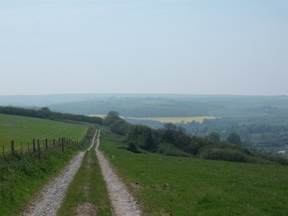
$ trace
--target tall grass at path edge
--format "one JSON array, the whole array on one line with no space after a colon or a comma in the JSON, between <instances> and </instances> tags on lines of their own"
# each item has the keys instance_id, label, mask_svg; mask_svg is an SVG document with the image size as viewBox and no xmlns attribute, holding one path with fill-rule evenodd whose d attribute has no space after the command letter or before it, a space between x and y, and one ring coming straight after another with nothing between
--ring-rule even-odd
<instances>
[{"instance_id":1,"label":"tall grass at path edge","mask_svg":"<svg viewBox=\"0 0 288 216\"><path fill-rule=\"evenodd\" d=\"M72 157L78 152L87 148L88 144L90 144L92 135L90 135L92 129L89 129L84 139L83 145L70 145L69 147L65 147L63 152L61 146L56 147L46 150L41 151L41 159L38 158L38 153L22 153L8 154L4 157L0 157L0 215L3 216L19 215L37 192L41 189L42 186L50 180L53 176L57 176Z\"/></svg>"}]
</instances>

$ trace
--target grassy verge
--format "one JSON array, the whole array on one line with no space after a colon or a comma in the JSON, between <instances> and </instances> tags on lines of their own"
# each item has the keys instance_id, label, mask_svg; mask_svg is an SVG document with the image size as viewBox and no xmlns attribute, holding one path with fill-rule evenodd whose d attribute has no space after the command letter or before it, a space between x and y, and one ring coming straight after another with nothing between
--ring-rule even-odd
<instances>
[{"instance_id":1,"label":"grassy verge","mask_svg":"<svg viewBox=\"0 0 288 216\"><path fill-rule=\"evenodd\" d=\"M60 171L81 147L72 147L66 148L64 152L61 151L61 147L57 147L48 151L42 152L40 162L38 159L36 154L22 154L8 155L4 158L0 156L0 203L1 215L18 215L23 210L25 206L32 197L52 176L56 176Z\"/></svg>"},{"instance_id":2,"label":"grassy verge","mask_svg":"<svg viewBox=\"0 0 288 216\"><path fill-rule=\"evenodd\" d=\"M288 167L284 166L249 164L206 160L190 158L173 157L151 154L137 154L118 148L126 144L108 132L103 130L101 133L101 150L105 152L112 164L117 170L120 176L133 192L140 202L143 207L144 213L151 215L242 215L278 215L286 215L288 211L287 201L288 203Z\"/></svg>"},{"instance_id":3,"label":"grassy verge","mask_svg":"<svg viewBox=\"0 0 288 216\"><path fill-rule=\"evenodd\" d=\"M44 184L48 182L51 177L57 176L71 158L78 152L85 149L91 141L94 131L91 127L84 138L84 145L72 145L64 147L64 153L60 146L47 150L41 151L41 160L38 160L38 153L15 153L14 155L8 154L4 157L0 157L0 203L1 215L5 216L8 215L19 215L23 210L35 193L39 191Z\"/></svg>"},{"instance_id":4,"label":"grassy verge","mask_svg":"<svg viewBox=\"0 0 288 216\"><path fill-rule=\"evenodd\" d=\"M58 216L83 215L112 215L110 204L105 182L104 182L96 155L94 146L91 150L86 152L82 164L70 185L69 186L68 191L64 200L57 214Z\"/></svg>"}]
</instances>

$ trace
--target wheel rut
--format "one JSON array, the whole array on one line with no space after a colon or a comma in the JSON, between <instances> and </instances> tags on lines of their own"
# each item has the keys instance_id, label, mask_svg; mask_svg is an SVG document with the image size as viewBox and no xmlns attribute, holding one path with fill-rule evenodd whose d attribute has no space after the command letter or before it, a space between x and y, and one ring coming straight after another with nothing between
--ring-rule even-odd
<instances>
[{"instance_id":1,"label":"wheel rut","mask_svg":"<svg viewBox=\"0 0 288 216\"><path fill-rule=\"evenodd\" d=\"M128 190L118 177L115 172L111 167L109 163L109 162L99 150L98 148L100 143L100 131L99 131L97 139L96 152L102 172L103 177L107 185L109 195L113 208L113 212L115 216L139 216L141 215L141 211L132 195L130 194Z\"/></svg>"}]
</instances>

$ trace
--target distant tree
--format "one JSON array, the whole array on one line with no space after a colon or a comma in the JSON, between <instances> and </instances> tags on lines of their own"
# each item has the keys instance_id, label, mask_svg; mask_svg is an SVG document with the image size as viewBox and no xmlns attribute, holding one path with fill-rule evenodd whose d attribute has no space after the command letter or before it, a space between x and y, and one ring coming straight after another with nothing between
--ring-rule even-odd
<instances>
[{"instance_id":1,"label":"distant tree","mask_svg":"<svg viewBox=\"0 0 288 216\"><path fill-rule=\"evenodd\" d=\"M165 123L163 126L165 130L171 131L175 131L177 129L177 125L174 124L169 122L170 123Z\"/></svg>"},{"instance_id":2,"label":"distant tree","mask_svg":"<svg viewBox=\"0 0 288 216\"><path fill-rule=\"evenodd\" d=\"M42 107L38 112L38 117L45 118L46 119L47 117L47 119L51 118L51 113L53 115L48 107Z\"/></svg>"},{"instance_id":3,"label":"distant tree","mask_svg":"<svg viewBox=\"0 0 288 216\"><path fill-rule=\"evenodd\" d=\"M128 123L123 119L119 116L118 112L114 111L109 111L109 112L103 122L106 125L111 129L111 131L119 135L125 136L127 134L129 126L129 123Z\"/></svg>"},{"instance_id":4,"label":"distant tree","mask_svg":"<svg viewBox=\"0 0 288 216\"><path fill-rule=\"evenodd\" d=\"M226 140L227 142L237 145L241 145L241 139L239 135L237 133L233 132L229 134Z\"/></svg>"},{"instance_id":5,"label":"distant tree","mask_svg":"<svg viewBox=\"0 0 288 216\"><path fill-rule=\"evenodd\" d=\"M119 114L117 111L109 111L107 115L107 117L112 118L116 120L120 119Z\"/></svg>"},{"instance_id":6,"label":"distant tree","mask_svg":"<svg viewBox=\"0 0 288 216\"><path fill-rule=\"evenodd\" d=\"M38 111L47 112L51 112L49 108L47 107L43 107Z\"/></svg>"},{"instance_id":7,"label":"distant tree","mask_svg":"<svg viewBox=\"0 0 288 216\"><path fill-rule=\"evenodd\" d=\"M114 123L116 121L123 120L124 122L124 120L120 118L118 112L114 111L109 111L107 115L104 120L104 124L109 126L110 125Z\"/></svg>"},{"instance_id":8,"label":"distant tree","mask_svg":"<svg viewBox=\"0 0 288 216\"><path fill-rule=\"evenodd\" d=\"M121 120L117 120L115 121L111 124L109 126L112 132L113 132L119 135L125 136L127 134L128 128L129 126L127 122Z\"/></svg>"},{"instance_id":9,"label":"distant tree","mask_svg":"<svg viewBox=\"0 0 288 216\"><path fill-rule=\"evenodd\" d=\"M172 144L176 147L184 151L189 144L190 142L190 137L186 134L186 130L182 127L176 125L172 123L166 123L160 131L161 135L160 134L162 142L166 143L170 143Z\"/></svg>"},{"instance_id":10,"label":"distant tree","mask_svg":"<svg viewBox=\"0 0 288 216\"><path fill-rule=\"evenodd\" d=\"M129 142L128 145L127 150L128 150L135 153L141 153L141 152L134 143Z\"/></svg>"},{"instance_id":11,"label":"distant tree","mask_svg":"<svg viewBox=\"0 0 288 216\"><path fill-rule=\"evenodd\" d=\"M207 137L209 138L207 139L211 139L209 140L220 142L220 134L214 131L212 132L210 132Z\"/></svg>"},{"instance_id":12,"label":"distant tree","mask_svg":"<svg viewBox=\"0 0 288 216\"><path fill-rule=\"evenodd\" d=\"M138 125L130 125L127 135L127 140L132 143L134 143L134 144L142 149L150 151L155 151L157 147L154 138L153 132L151 128L146 126Z\"/></svg>"}]
</instances>

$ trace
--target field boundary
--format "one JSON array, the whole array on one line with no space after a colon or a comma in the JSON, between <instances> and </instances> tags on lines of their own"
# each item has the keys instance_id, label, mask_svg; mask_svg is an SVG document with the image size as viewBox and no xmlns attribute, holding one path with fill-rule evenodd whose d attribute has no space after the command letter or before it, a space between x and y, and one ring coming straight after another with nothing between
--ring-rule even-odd
<instances>
[{"instance_id":1,"label":"field boundary","mask_svg":"<svg viewBox=\"0 0 288 216\"><path fill-rule=\"evenodd\" d=\"M31 143L25 143L27 144L20 143L20 148L16 149L15 148L15 144L13 139L10 143L10 148L8 148L3 145L1 149L0 150L0 154L3 158L6 155L20 153L18 154L25 153L33 153L38 152L38 153L44 150L47 150L52 148L61 147L61 150L64 151L64 148L73 145L83 145L83 141L73 140L72 140L68 138L58 138L60 139L55 139L51 140L45 139L41 140L37 139L33 139Z\"/></svg>"}]
</instances>

